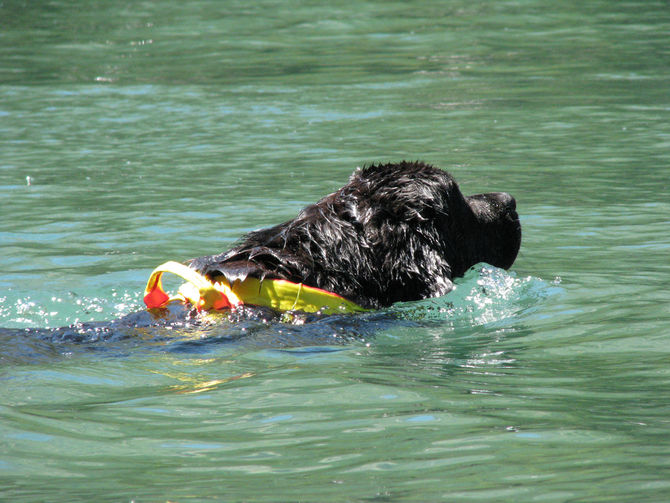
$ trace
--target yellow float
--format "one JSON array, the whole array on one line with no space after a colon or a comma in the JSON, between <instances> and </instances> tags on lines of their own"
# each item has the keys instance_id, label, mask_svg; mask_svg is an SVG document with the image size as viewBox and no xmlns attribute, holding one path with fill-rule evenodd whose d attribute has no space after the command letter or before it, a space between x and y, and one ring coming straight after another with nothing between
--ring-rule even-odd
<instances>
[{"instance_id":1,"label":"yellow float","mask_svg":"<svg viewBox=\"0 0 670 503\"><path fill-rule=\"evenodd\" d=\"M144 294L144 301L148 309L164 307L171 302L189 302L199 310L210 310L233 309L246 304L269 307L279 311L301 311L310 313L317 312L324 314L347 313L366 311L362 307L334 293L299 283L278 279L259 280L255 278L248 278L243 281L237 280L231 286L227 281L213 282L190 267L174 261L169 261L154 269L147 283ZM170 296L164 290L162 284L163 273L172 273L187 281L180 286L176 295Z\"/></svg>"}]
</instances>

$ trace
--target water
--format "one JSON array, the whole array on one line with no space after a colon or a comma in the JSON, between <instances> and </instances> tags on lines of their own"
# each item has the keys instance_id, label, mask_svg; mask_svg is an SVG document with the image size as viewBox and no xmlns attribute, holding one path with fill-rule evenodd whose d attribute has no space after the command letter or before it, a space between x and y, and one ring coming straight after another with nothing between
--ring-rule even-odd
<instances>
[{"instance_id":1,"label":"water","mask_svg":"<svg viewBox=\"0 0 670 503\"><path fill-rule=\"evenodd\" d=\"M667 501L670 493L669 295L670 133L670 10L665 2L534 2L339 2L333 3L200 2L122 3L5 2L0 5L0 323L0 501L180 501ZM204 328L137 329L130 338L87 334L77 341L51 328L95 320L113 320L141 309L143 283L157 264L221 251L247 230L280 222L343 183L357 164L404 159L423 159L452 171L466 193L505 189L516 196L525 234L520 256L510 273L479 265L448 296L352 317L332 317L296 326L247 321ZM36 328L21 336L16 329Z\"/></svg>"}]
</instances>

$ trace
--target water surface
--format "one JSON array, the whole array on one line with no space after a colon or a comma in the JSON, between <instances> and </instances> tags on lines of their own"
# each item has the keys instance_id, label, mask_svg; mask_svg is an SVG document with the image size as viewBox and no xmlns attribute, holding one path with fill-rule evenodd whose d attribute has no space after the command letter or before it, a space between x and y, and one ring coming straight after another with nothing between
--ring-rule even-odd
<instances>
[{"instance_id":1,"label":"water surface","mask_svg":"<svg viewBox=\"0 0 670 503\"><path fill-rule=\"evenodd\" d=\"M0 5L0 374L0 499L11 501L550 501L665 501L670 490L669 393L670 255L670 53L667 47L670 13L665 2L339 2L333 3L203 2L94 2L86 7L60 2L6 2ZM162 262L219 252L249 230L291 218L299 209L341 186L357 165L418 158L452 171L465 193L506 190L516 197L524 231L522 250L511 272L478 265L447 296L356 316L329 317L301 325L281 325L259 321L138 331L131 336L59 337L58 326L118 318L142 309L141 293L151 269Z\"/></svg>"}]
</instances>

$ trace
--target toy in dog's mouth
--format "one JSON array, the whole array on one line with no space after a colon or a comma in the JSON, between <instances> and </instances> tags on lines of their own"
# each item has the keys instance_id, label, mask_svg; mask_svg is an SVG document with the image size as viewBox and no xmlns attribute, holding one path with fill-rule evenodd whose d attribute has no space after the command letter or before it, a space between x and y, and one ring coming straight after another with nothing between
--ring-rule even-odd
<instances>
[{"instance_id":1,"label":"toy in dog's mouth","mask_svg":"<svg viewBox=\"0 0 670 503\"><path fill-rule=\"evenodd\" d=\"M148 309L164 307L171 302L179 302L190 303L200 311L235 309L243 305L252 305L269 307L278 311L298 311L327 314L361 312L364 308L334 293L299 283L278 279L270 279L260 280L250 277L242 281L237 280L231 285L224 282L213 282L193 269L181 263L170 261L159 266L152 272L145 289L144 301ZM176 295L170 296L164 290L162 284L162 275L167 272L176 275L187 281L179 289Z\"/></svg>"}]
</instances>

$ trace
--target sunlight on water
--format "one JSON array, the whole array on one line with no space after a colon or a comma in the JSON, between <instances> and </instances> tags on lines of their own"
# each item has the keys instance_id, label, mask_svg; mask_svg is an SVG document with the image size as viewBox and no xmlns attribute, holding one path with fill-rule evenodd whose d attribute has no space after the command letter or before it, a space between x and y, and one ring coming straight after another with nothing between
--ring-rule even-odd
<instances>
[{"instance_id":1,"label":"sunlight on water","mask_svg":"<svg viewBox=\"0 0 670 503\"><path fill-rule=\"evenodd\" d=\"M85 321L104 320L111 320L144 308L142 301L143 292L121 292L113 291L109 297L85 297L79 296L73 292L59 297L54 296L47 298L28 296L11 301L5 296L0 298L0 315L3 327L12 328L54 327L74 324Z\"/></svg>"}]
</instances>

